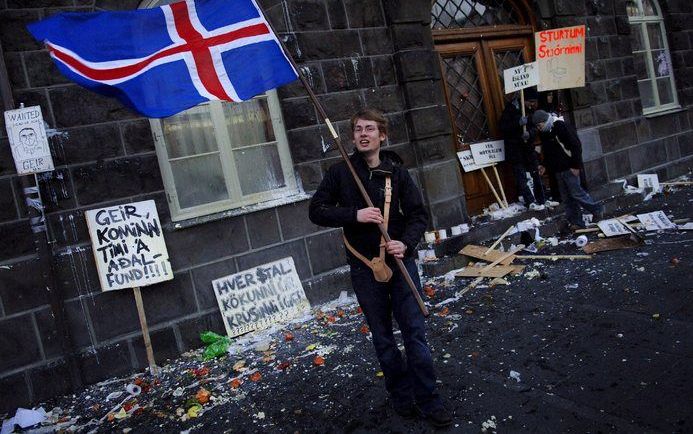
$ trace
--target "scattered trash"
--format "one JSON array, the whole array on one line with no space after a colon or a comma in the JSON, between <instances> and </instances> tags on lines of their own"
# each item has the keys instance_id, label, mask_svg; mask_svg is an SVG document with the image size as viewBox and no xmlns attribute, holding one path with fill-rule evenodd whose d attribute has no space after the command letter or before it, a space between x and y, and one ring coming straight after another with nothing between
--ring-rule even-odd
<instances>
[{"instance_id":1,"label":"scattered trash","mask_svg":"<svg viewBox=\"0 0 693 434\"><path fill-rule=\"evenodd\" d=\"M3 434L8 434L13 432L16 424L23 429L39 424L45 421L47 417L44 409L41 407L37 409L31 409L19 408L17 409L14 417L3 421L1 432Z\"/></svg>"},{"instance_id":2,"label":"scattered trash","mask_svg":"<svg viewBox=\"0 0 693 434\"><path fill-rule=\"evenodd\" d=\"M228 336L222 336L211 331L207 331L200 333L200 338L203 343L207 345L203 353L203 360L210 360L219 356L226 355L230 342Z\"/></svg>"},{"instance_id":3,"label":"scattered trash","mask_svg":"<svg viewBox=\"0 0 693 434\"><path fill-rule=\"evenodd\" d=\"M520 381L521 383L520 373L516 371L512 370L511 370L509 374L509 378L514 380L519 383Z\"/></svg>"},{"instance_id":4,"label":"scattered trash","mask_svg":"<svg viewBox=\"0 0 693 434\"><path fill-rule=\"evenodd\" d=\"M482 432L486 432L490 429L491 429L495 430L497 427L496 422L496 418L495 416L491 416L491 418L486 421L482 423Z\"/></svg>"}]
</instances>

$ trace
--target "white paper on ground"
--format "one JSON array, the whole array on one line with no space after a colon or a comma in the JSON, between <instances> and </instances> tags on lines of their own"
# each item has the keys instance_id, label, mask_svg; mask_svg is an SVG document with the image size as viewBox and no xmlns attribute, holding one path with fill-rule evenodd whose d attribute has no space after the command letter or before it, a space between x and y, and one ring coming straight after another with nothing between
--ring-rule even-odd
<instances>
[{"instance_id":1,"label":"white paper on ground","mask_svg":"<svg viewBox=\"0 0 693 434\"><path fill-rule=\"evenodd\" d=\"M638 218L647 231L666 229L675 229L678 227L670 221L664 212L660 210L661 211L657 211L644 214L638 214L637 216Z\"/></svg>"},{"instance_id":2,"label":"white paper on ground","mask_svg":"<svg viewBox=\"0 0 693 434\"><path fill-rule=\"evenodd\" d=\"M678 229L681 230L693 230L693 222L689 222L683 225L678 225Z\"/></svg>"},{"instance_id":3,"label":"white paper on ground","mask_svg":"<svg viewBox=\"0 0 693 434\"><path fill-rule=\"evenodd\" d=\"M600 230L608 237L629 234L630 232L624 225L622 222L617 219L610 219L606 220L602 220L597 224Z\"/></svg>"},{"instance_id":4,"label":"white paper on ground","mask_svg":"<svg viewBox=\"0 0 693 434\"><path fill-rule=\"evenodd\" d=\"M0 434L7 434L12 433L15 425L18 425L22 428L26 428L43 422L46 418L46 411L41 407L36 410L18 408L14 417L3 421L2 428Z\"/></svg>"}]
</instances>

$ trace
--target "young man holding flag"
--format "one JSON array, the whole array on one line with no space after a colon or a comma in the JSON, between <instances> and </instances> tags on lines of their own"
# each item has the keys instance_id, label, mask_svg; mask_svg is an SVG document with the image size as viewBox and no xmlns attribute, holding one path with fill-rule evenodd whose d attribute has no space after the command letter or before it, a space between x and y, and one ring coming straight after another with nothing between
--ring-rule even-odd
<instances>
[{"instance_id":1,"label":"young man holding flag","mask_svg":"<svg viewBox=\"0 0 693 434\"><path fill-rule=\"evenodd\" d=\"M353 287L372 333L373 343L395 411L403 417L414 417L419 412L437 427L448 426L452 421L435 390L436 379L430 350L426 341L424 317L404 277L395 265L393 257L401 259L420 292L420 284L413 256L427 224L427 216L420 193L398 155L393 152L381 150L381 143L387 139L387 120L380 112L366 108L351 117L352 139L356 149L349 159L375 206L367 207L345 162L337 163L330 168L312 199L309 210L310 220L319 225L343 228ZM407 357L405 363L395 341L392 321L393 315L401 330ZM391 238L390 242L385 243L377 224L384 224Z\"/></svg>"}]
</instances>

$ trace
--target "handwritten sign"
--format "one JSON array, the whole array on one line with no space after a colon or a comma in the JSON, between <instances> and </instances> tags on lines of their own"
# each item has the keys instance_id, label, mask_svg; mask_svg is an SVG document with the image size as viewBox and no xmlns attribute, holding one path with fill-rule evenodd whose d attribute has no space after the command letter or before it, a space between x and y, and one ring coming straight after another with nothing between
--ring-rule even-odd
<instances>
[{"instance_id":1,"label":"handwritten sign","mask_svg":"<svg viewBox=\"0 0 693 434\"><path fill-rule=\"evenodd\" d=\"M106 291L150 285L160 282L173 279L173 275L155 203L153 200L85 211L86 217L102 290Z\"/></svg>"},{"instance_id":2,"label":"handwritten sign","mask_svg":"<svg viewBox=\"0 0 693 434\"><path fill-rule=\"evenodd\" d=\"M477 170L483 167L487 167L489 165L483 165L483 166L475 164L474 158L470 150L464 150L456 153L459 159L465 172L469 172Z\"/></svg>"},{"instance_id":3,"label":"handwritten sign","mask_svg":"<svg viewBox=\"0 0 693 434\"><path fill-rule=\"evenodd\" d=\"M225 325L228 336L233 337L255 330L264 328L274 323L292 318L308 311L310 308L294 264L293 258L289 257L214 280L212 284Z\"/></svg>"},{"instance_id":4,"label":"handwritten sign","mask_svg":"<svg viewBox=\"0 0 693 434\"><path fill-rule=\"evenodd\" d=\"M630 232L619 219L609 219L607 220L602 220L597 223L598 227L604 234L607 237L630 234Z\"/></svg>"},{"instance_id":5,"label":"handwritten sign","mask_svg":"<svg viewBox=\"0 0 693 434\"><path fill-rule=\"evenodd\" d=\"M13 110L4 111L5 124L17 172L19 175L40 173L54 170L54 167L46 134L40 105Z\"/></svg>"},{"instance_id":6,"label":"handwritten sign","mask_svg":"<svg viewBox=\"0 0 693 434\"><path fill-rule=\"evenodd\" d=\"M491 165L505 160L504 143L503 139L497 141L483 142L470 145L471 151L475 164L482 166Z\"/></svg>"},{"instance_id":7,"label":"handwritten sign","mask_svg":"<svg viewBox=\"0 0 693 434\"><path fill-rule=\"evenodd\" d=\"M579 26L545 30L535 33L536 61L538 72L538 91L544 91L568 88L581 87L585 86L585 38L586 32L584 24Z\"/></svg>"},{"instance_id":8,"label":"handwritten sign","mask_svg":"<svg viewBox=\"0 0 693 434\"><path fill-rule=\"evenodd\" d=\"M506 94L537 85L538 83L538 70L535 62L532 62L504 70L504 86Z\"/></svg>"},{"instance_id":9,"label":"handwritten sign","mask_svg":"<svg viewBox=\"0 0 693 434\"><path fill-rule=\"evenodd\" d=\"M643 189L648 188L655 192L660 192L660 185L658 179L658 174L638 174L637 176L638 188Z\"/></svg>"},{"instance_id":10,"label":"handwritten sign","mask_svg":"<svg viewBox=\"0 0 693 434\"><path fill-rule=\"evenodd\" d=\"M637 214L637 217L643 225L647 231L659 230L666 229L676 229L678 225L676 225L670 221L664 212L660 210L661 211L657 211L644 214Z\"/></svg>"}]
</instances>

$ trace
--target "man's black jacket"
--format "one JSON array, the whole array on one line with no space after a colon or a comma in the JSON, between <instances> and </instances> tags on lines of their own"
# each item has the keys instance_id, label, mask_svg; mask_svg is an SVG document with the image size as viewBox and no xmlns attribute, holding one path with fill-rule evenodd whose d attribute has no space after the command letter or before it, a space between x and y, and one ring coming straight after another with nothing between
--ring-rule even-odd
<instances>
[{"instance_id":1,"label":"man's black jacket","mask_svg":"<svg viewBox=\"0 0 693 434\"><path fill-rule=\"evenodd\" d=\"M406 170L402 165L402 161L398 155L390 151L380 151L381 164L376 168L370 169L365 160L359 152L355 152L351 155L350 160L370 197L374 205L383 211L385 177L391 174L392 194L389 215L388 233L393 240L399 240L407 246L405 256L413 256L416 247L426 229L427 215L419 190ZM357 210L367 207L346 164L342 161L330 167L313 197L309 209L309 219L316 224L329 227L343 227L344 233L351 245L364 256L369 259L379 255L381 234L376 224L357 223ZM350 265L362 263L355 258L347 251Z\"/></svg>"},{"instance_id":2,"label":"man's black jacket","mask_svg":"<svg viewBox=\"0 0 693 434\"><path fill-rule=\"evenodd\" d=\"M511 102L507 102L499 121L499 126L504 140L505 150L505 160L512 164L525 164L533 166L537 164L537 157L533 143L536 136L536 131L527 123L527 131L531 134L526 143L522 138L524 131L519 122L522 116L521 111Z\"/></svg>"},{"instance_id":3,"label":"man's black jacket","mask_svg":"<svg viewBox=\"0 0 693 434\"><path fill-rule=\"evenodd\" d=\"M541 140L544 157L544 164L554 173L562 172L571 169L580 169L582 161L582 152L581 143L573 127L567 124L559 117L553 124L551 131L540 133Z\"/></svg>"}]
</instances>

